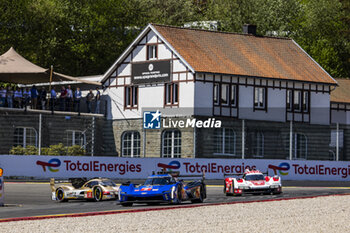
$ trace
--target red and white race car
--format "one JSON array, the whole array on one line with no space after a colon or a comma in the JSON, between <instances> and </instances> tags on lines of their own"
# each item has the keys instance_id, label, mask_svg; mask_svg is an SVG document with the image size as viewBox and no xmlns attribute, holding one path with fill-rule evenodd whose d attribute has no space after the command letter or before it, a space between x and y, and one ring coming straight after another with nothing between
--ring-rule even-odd
<instances>
[{"instance_id":1,"label":"red and white race car","mask_svg":"<svg viewBox=\"0 0 350 233\"><path fill-rule=\"evenodd\" d=\"M224 188L224 192L227 196L232 195L241 195L245 193L255 193L278 194L282 193L282 188L281 179L279 176L275 176L271 177L266 174L268 173L263 173L257 170L250 170L246 169L246 171L242 174L224 174L225 178Z\"/></svg>"}]
</instances>

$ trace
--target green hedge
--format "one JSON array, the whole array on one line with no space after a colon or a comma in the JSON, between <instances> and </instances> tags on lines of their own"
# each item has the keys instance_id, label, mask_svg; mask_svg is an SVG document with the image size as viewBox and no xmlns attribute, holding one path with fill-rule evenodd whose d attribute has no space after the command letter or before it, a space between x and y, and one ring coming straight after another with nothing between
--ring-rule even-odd
<instances>
[{"instance_id":1,"label":"green hedge","mask_svg":"<svg viewBox=\"0 0 350 233\"><path fill-rule=\"evenodd\" d=\"M78 145L71 146L67 147L61 143L56 145L52 145L49 147L45 147L41 148L41 155L48 155L61 156L65 155L80 156L87 154L86 153L85 149ZM21 146L13 146L9 153L13 155L38 155L38 150L39 149L34 146L26 146L28 147L24 148Z\"/></svg>"}]
</instances>

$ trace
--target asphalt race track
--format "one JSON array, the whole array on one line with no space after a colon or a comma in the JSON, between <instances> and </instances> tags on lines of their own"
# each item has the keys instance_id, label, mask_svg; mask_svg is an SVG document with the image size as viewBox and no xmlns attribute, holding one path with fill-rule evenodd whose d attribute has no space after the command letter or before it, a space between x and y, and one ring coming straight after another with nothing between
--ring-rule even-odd
<instances>
[{"instance_id":1,"label":"asphalt race track","mask_svg":"<svg viewBox=\"0 0 350 233\"><path fill-rule=\"evenodd\" d=\"M132 207L123 207L116 204L116 201L108 201L96 202L78 201L74 200L67 203L62 203L51 200L51 195L49 183L5 183L5 201L6 207L0 207L0 219L8 218L33 216L65 214L80 213L100 211L122 210L139 208L166 207L170 206L165 204L150 206L142 204L136 204ZM300 197L317 196L350 193L350 188L332 187L298 187L288 186L283 187L283 193L279 195L255 195L247 194L241 197L226 197L223 193L223 186L219 185L207 185L207 199L205 199L204 203L220 203L235 202L262 200ZM181 205L196 205L189 202L186 202Z\"/></svg>"}]
</instances>

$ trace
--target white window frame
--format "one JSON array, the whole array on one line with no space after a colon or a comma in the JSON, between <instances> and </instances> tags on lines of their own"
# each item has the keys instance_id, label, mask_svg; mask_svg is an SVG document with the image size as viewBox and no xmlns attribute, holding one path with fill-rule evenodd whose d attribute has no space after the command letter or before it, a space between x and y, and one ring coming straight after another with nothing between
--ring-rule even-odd
<instances>
[{"instance_id":1,"label":"white window frame","mask_svg":"<svg viewBox=\"0 0 350 233\"><path fill-rule=\"evenodd\" d=\"M263 109L263 111L266 107L266 96L267 88L263 87L254 87L254 109Z\"/></svg>"},{"instance_id":2,"label":"white window frame","mask_svg":"<svg viewBox=\"0 0 350 233\"><path fill-rule=\"evenodd\" d=\"M179 102L179 83L174 82L172 83L166 83L165 86L165 105L177 105Z\"/></svg>"},{"instance_id":3,"label":"white window frame","mask_svg":"<svg viewBox=\"0 0 350 233\"><path fill-rule=\"evenodd\" d=\"M302 106L303 112L308 112L309 110L309 92L307 91L303 91L303 99Z\"/></svg>"},{"instance_id":4,"label":"white window frame","mask_svg":"<svg viewBox=\"0 0 350 233\"><path fill-rule=\"evenodd\" d=\"M287 92L287 97L286 95L287 100L286 104L286 108L288 112L303 113L308 113L309 111L309 95L310 95L309 91L301 90L296 90L288 89Z\"/></svg>"},{"instance_id":5,"label":"white window frame","mask_svg":"<svg viewBox=\"0 0 350 233\"><path fill-rule=\"evenodd\" d=\"M16 127L14 133L14 137L16 137L16 142L14 142L14 145L19 146L21 146L25 148L27 145L27 136L29 130L33 130L35 134L35 144L33 146L37 147L38 143L38 134L35 128L31 127ZM19 139L19 135L17 134L16 136L16 130L19 129L23 129L22 141L20 144L18 140ZM28 144L28 145L32 145L33 144Z\"/></svg>"},{"instance_id":6,"label":"white window frame","mask_svg":"<svg viewBox=\"0 0 350 233\"><path fill-rule=\"evenodd\" d=\"M125 89L125 108L137 108L138 106L138 86L126 86ZM130 92L131 90L131 94Z\"/></svg>"},{"instance_id":7,"label":"white window frame","mask_svg":"<svg viewBox=\"0 0 350 233\"><path fill-rule=\"evenodd\" d=\"M286 107L287 111L292 111L293 107L293 90L289 89L287 89L286 103Z\"/></svg>"},{"instance_id":8,"label":"white window frame","mask_svg":"<svg viewBox=\"0 0 350 233\"><path fill-rule=\"evenodd\" d=\"M220 99L220 104L223 106L227 106L229 105L230 97L230 85L225 83L223 83L221 84Z\"/></svg>"},{"instance_id":9,"label":"white window frame","mask_svg":"<svg viewBox=\"0 0 350 233\"><path fill-rule=\"evenodd\" d=\"M300 90L296 90L294 91L293 102L293 110L296 112L301 112L302 110L302 101L301 103L302 97L302 91ZM296 107L297 105L297 109Z\"/></svg>"},{"instance_id":10,"label":"white window frame","mask_svg":"<svg viewBox=\"0 0 350 233\"><path fill-rule=\"evenodd\" d=\"M86 149L86 135L84 131L76 130L66 130L67 140L67 144L65 145L70 146L78 145L80 146L84 149ZM76 144L76 138L78 133L83 136L82 140L78 140L80 141L80 144Z\"/></svg>"},{"instance_id":11,"label":"white window frame","mask_svg":"<svg viewBox=\"0 0 350 233\"><path fill-rule=\"evenodd\" d=\"M161 157L166 158L181 158L181 153L182 139L182 135L180 130L176 129L172 129L168 130L164 130L162 133L162 146ZM165 138L165 135L169 135L167 134L170 133L170 145L165 145L165 140L169 140L169 138ZM165 154L164 151L166 147L170 147L170 154ZM175 147L179 147L177 149L178 153L175 153ZM175 146L176 140L178 140L178 144L176 145ZM175 132L180 134L176 135L175 135Z\"/></svg>"},{"instance_id":12,"label":"white window frame","mask_svg":"<svg viewBox=\"0 0 350 233\"><path fill-rule=\"evenodd\" d=\"M121 138L121 156L124 157L140 157L141 153L141 137L139 132L137 131L124 131ZM125 147L126 138L126 135L130 135L129 134L131 135L130 144L130 149L129 147ZM128 150L130 150L130 154L126 154L123 152L127 149ZM133 152L136 150L140 153L136 154Z\"/></svg>"},{"instance_id":13,"label":"white window frame","mask_svg":"<svg viewBox=\"0 0 350 233\"><path fill-rule=\"evenodd\" d=\"M236 107L237 105L237 85L233 84L232 83L230 90L231 88L230 93L230 104L232 107Z\"/></svg>"},{"instance_id":14,"label":"white window frame","mask_svg":"<svg viewBox=\"0 0 350 233\"><path fill-rule=\"evenodd\" d=\"M151 44L147 45L147 60L156 60L157 58L157 54L158 46L155 44Z\"/></svg>"},{"instance_id":15,"label":"white window frame","mask_svg":"<svg viewBox=\"0 0 350 233\"><path fill-rule=\"evenodd\" d=\"M236 132L231 128L218 128L220 129L215 129L214 134L214 146L215 146L213 155L220 155L235 156L236 154ZM231 139L231 136L226 136L228 135L228 131L230 131L232 132L232 141L233 149L232 153L228 153L226 150L226 145L228 137L230 137ZM219 147L220 151L216 151Z\"/></svg>"},{"instance_id":16,"label":"white window frame","mask_svg":"<svg viewBox=\"0 0 350 233\"><path fill-rule=\"evenodd\" d=\"M220 88L219 83L214 83L213 95L213 99L214 105L219 105L220 103Z\"/></svg>"}]
</instances>

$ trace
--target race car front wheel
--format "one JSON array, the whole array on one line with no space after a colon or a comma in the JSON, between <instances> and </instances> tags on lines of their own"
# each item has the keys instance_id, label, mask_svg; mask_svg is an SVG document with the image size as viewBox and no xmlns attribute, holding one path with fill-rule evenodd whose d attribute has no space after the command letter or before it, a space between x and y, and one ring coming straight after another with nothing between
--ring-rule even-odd
<instances>
[{"instance_id":1,"label":"race car front wheel","mask_svg":"<svg viewBox=\"0 0 350 233\"><path fill-rule=\"evenodd\" d=\"M58 188L56 191L56 197L58 201L63 202L67 202L68 200L69 199L65 199L64 190L62 188Z\"/></svg>"},{"instance_id":2,"label":"race car front wheel","mask_svg":"<svg viewBox=\"0 0 350 233\"><path fill-rule=\"evenodd\" d=\"M101 187L95 187L94 190L94 200L97 202L102 200L103 194Z\"/></svg>"}]
</instances>

